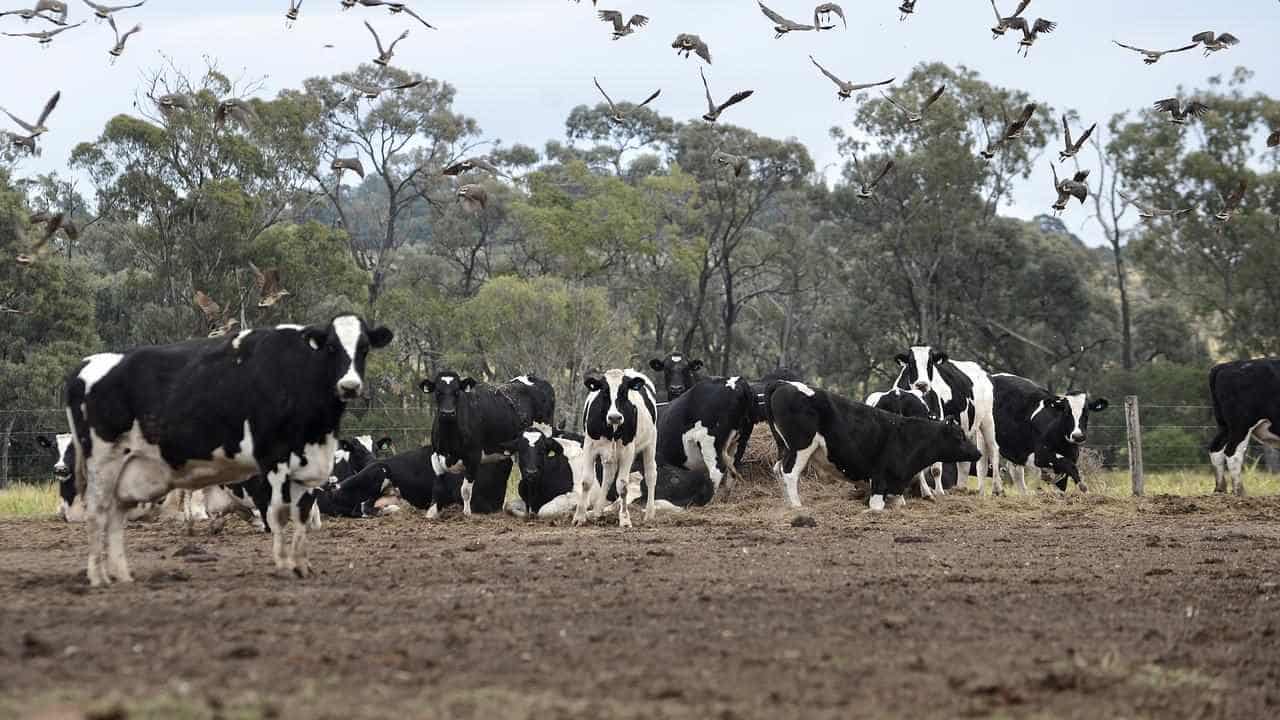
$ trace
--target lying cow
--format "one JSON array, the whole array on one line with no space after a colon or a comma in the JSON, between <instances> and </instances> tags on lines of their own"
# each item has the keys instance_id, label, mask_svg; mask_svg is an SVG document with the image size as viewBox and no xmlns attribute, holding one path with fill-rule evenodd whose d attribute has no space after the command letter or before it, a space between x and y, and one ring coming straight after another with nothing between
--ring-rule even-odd
<instances>
[{"instance_id":1,"label":"lying cow","mask_svg":"<svg viewBox=\"0 0 1280 720\"><path fill-rule=\"evenodd\" d=\"M455 473L437 474L432 463L433 447L427 446L374 462L360 472L340 482L321 489L317 495L317 505L325 515L352 517L370 517L380 513L374 504L393 489L403 500L416 508L437 514L441 508L462 504L463 476ZM503 510L507 484L512 468L510 459L497 462L483 464L474 483L472 498L472 511L478 514L495 513Z\"/></svg>"},{"instance_id":2,"label":"lying cow","mask_svg":"<svg viewBox=\"0 0 1280 720\"><path fill-rule=\"evenodd\" d=\"M669 465L695 471L704 471L709 475L715 492L719 492L724 481L724 493L728 494L739 475L732 454L748 442L754 425L753 416L754 393L748 383L739 377L704 379L664 407L659 416L657 427L657 461L660 466Z\"/></svg>"},{"instance_id":3,"label":"lying cow","mask_svg":"<svg viewBox=\"0 0 1280 720\"><path fill-rule=\"evenodd\" d=\"M1086 393L1055 394L1025 378L1009 374L991 375L995 396L996 433L1001 454L1011 478L1017 482L1021 493L1026 494L1025 472L1028 468L1048 470L1057 475L1056 486L1061 491L1067 490L1067 478L1073 480L1082 492L1087 492L1087 486L1081 479L1077 464L1080 449L1086 441L1090 413L1104 411L1110 403L1104 398L1090 400ZM998 494L1002 490L997 471L993 486Z\"/></svg>"},{"instance_id":4,"label":"lying cow","mask_svg":"<svg viewBox=\"0 0 1280 720\"><path fill-rule=\"evenodd\" d=\"M67 378L65 398L75 437L77 487L85 487L89 527L88 579L93 587L132 580L124 550L124 510L138 503L155 500L173 488L193 489L240 482L257 473L264 476L272 491L266 519L273 534L273 556L277 568L305 577L312 572L307 555L302 496L329 480L345 402L360 397L367 353L390 344L394 334L386 328L370 328L356 315L339 315L324 326L284 325L269 329L246 330L234 335L90 356ZM295 525L292 543L286 548L282 526L291 518Z\"/></svg>"},{"instance_id":5,"label":"lying cow","mask_svg":"<svg viewBox=\"0 0 1280 720\"><path fill-rule=\"evenodd\" d=\"M811 457L820 451L849 481L871 480L870 509L883 510L885 495L901 497L912 478L935 462L976 462L980 456L978 449L956 425L922 418L900 417L798 382L789 381L771 384L767 390L768 421L778 447L779 460L774 467L774 474L783 484L786 502L793 507L801 507L797 481Z\"/></svg>"}]
</instances>

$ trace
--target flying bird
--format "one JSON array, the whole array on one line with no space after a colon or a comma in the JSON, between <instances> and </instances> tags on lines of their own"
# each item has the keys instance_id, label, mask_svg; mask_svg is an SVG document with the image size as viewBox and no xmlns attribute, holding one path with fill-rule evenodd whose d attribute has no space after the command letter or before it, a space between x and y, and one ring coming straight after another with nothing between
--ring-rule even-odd
<instances>
[{"instance_id":1,"label":"flying bird","mask_svg":"<svg viewBox=\"0 0 1280 720\"><path fill-rule=\"evenodd\" d=\"M596 86L599 91L604 97L610 108L609 120L616 124L622 124L625 120L625 116L639 108L644 106L659 96L661 89L655 91L642 102L629 109L625 112L621 111L615 104L599 83L597 79L593 77Z\"/></svg>"},{"instance_id":2,"label":"flying bird","mask_svg":"<svg viewBox=\"0 0 1280 720\"><path fill-rule=\"evenodd\" d=\"M994 39L1001 37L1011 28L1014 20L1022 15L1032 0L1021 0L1014 13L1009 16L1002 16L994 0L991 0L991 4L996 16L997 22L991 29Z\"/></svg>"},{"instance_id":3,"label":"flying bird","mask_svg":"<svg viewBox=\"0 0 1280 720\"><path fill-rule=\"evenodd\" d=\"M720 150L713 151L712 160L721 166L733 168L734 177L740 177L749 170L749 157L727 153Z\"/></svg>"},{"instance_id":4,"label":"flying bird","mask_svg":"<svg viewBox=\"0 0 1280 720\"><path fill-rule=\"evenodd\" d=\"M1223 202L1223 208L1214 215L1215 219L1222 224L1219 228L1220 232L1225 226L1238 213L1240 205L1247 189L1247 181L1242 179L1233 191L1228 195L1224 197L1219 194Z\"/></svg>"},{"instance_id":5,"label":"flying bird","mask_svg":"<svg viewBox=\"0 0 1280 720\"><path fill-rule=\"evenodd\" d=\"M470 172L473 170L483 170L488 173L495 175L503 175L504 173L493 165L488 158L478 157L472 157L464 160L460 160L440 171L440 175L446 175L455 176Z\"/></svg>"},{"instance_id":6,"label":"flying bird","mask_svg":"<svg viewBox=\"0 0 1280 720\"><path fill-rule=\"evenodd\" d=\"M1092 125L1077 139L1073 142L1067 116L1064 114L1062 118L1064 137L1064 149L1060 151L1060 162L1075 157L1096 128L1096 123Z\"/></svg>"},{"instance_id":7,"label":"flying bird","mask_svg":"<svg viewBox=\"0 0 1280 720\"><path fill-rule=\"evenodd\" d=\"M644 15L636 14L632 15L625 23L621 12L616 10L600 10L598 14L599 20L613 23L613 39L617 40L633 33L635 29L645 26L650 19Z\"/></svg>"},{"instance_id":8,"label":"flying bird","mask_svg":"<svg viewBox=\"0 0 1280 720\"><path fill-rule=\"evenodd\" d=\"M677 35L671 46L686 58L692 53L696 54L708 64L712 63L711 53L708 44L695 34L686 33L682 33Z\"/></svg>"},{"instance_id":9,"label":"flying bird","mask_svg":"<svg viewBox=\"0 0 1280 720\"><path fill-rule=\"evenodd\" d=\"M1034 44L1039 35L1052 33L1057 28L1057 23L1041 18L1036 19L1033 23L1024 17L1009 18L1007 28L1019 30L1023 33L1018 49L1024 57L1028 56L1030 47Z\"/></svg>"},{"instance_id":10,"label":"flying bird","mask_svg":"<svg viewBox=\"0 0 1280 720\"><path fill-rule=\"evenodd\" d=\"M920 124L923 120L924 116L932 105L945 93L947 86L944 84L938 88L927 98L922 106L917 110L908 107L897 101L887 93L881 92L886 100L905 114L907 115L907 124Z\"/></svg>"},{"instance_id":11,"label":"flying bird","mask_svg":"<svg viewBox=\"0 0 1280 720\"><path fill-rule=\"evenodd\" d=\"M900 21L905 21L909 16L913 14L915 10L916 0L903 0L898 8L900 15Z\"/></svg>"},{"instance_id":12,"label":"flying bird","mask_svg":"<svg viewBox=\"0 0 1280 720\"><path fill-rule=\"evenodd\" d=\"M857 199L871 199L874 195L875 189L883 179L895 166L895 160L889 159L876 176L868 183L867 178L862 172L861 169L855 158L854 163L859 176L860 186L856 193Z\"/></svg>"},{"instance_id":13,"label":"flying bird","mask_svg":"<svg viewBox=\"0 0 1280 720\"><path fill-rule=\"evenodd\" d=\"M1209 106L1197 100L1191 100L1184 104L1177 98L1167 98L1154 103L1157 112L1166 112L1170 114L1170 123L1184 125L1195 119L1201 117L1210 110Z\"/></svg>"},{"instance_id":14,"label":"flying bird","mask_svg":"<svg viewBox=\"0 0 1280 720\"><path fill-rule=\"evenodd\" d=\"M15 152L26 152L31 155L35 156L40 155L36 143L36 135L22 135L6 131L0 131L0 137L3 137L4 141L9 143Z\"/></svg>"},{"instance_id":15,"label":"flying bird","mask_svg":"<svg viewBox=\"0 0 1280 720\"><path fill-rule=\"evenodd\" d=\"M358 156L353 156L344 158L340 157L336 158L331 162L330 169L336 173L341 178L342 173L347 170L354 172L362 179L365 177L365 172L361 161Z\"/></svg>"},{"instance_id":16,"label":"flying bird","mask_svg":"<svg viewBox=\"0 0 1280 720\"><path fill-rule=\"evenodd\" d=\"M717 105L713 99L709 89L709 85L704 73L700 67L700 74L701 74L708 104L708 112L702 116L703 120L710 123L714 123L727 108L748 98L753 94L754 90L748 90L740 91L731 96L728 100L721 104Z\"/></svg>"},{"instance_id":17,"label":"flying bird","mask_svg":"<svg viewBox=\"0 0 1280 720\"><path fill-rule=\"evenodd\" d=\"M35 123L29 123L11 113L11 112L0 106L0 111L4 113L34 138L48 132L48 128L45 124L49 116L57 105L60 99L60 91L56 91L47 101L40 115Z\"/></svg>"},{"instance_id":18,"label":"flying bird","mask_svg":"<svg viewBox=\"0 0 1280 720\"><path fill-rule=\"evenodd\" d=\"M1176 218L1186 214L1194 212L1194 208L1172 209L1159 209L1149 205L1142 204L1133 199L1122 192L1119 192L1120 196L1127 202L1137 207L1139 219L1148 222L1158 217L1164 217L1168 216Z\"/></svg>"},{"instance_id":19,"label":"flying bird","mask_svg":"<svg viewBox=\"0 0 1280 720\"><path fill-rule=\"evenodd\" d=\"M249 265L255 276L255 284L259 293L259 300L257 304L258 308L265 308L273 306L291 293L282 286L279 268L271 268L261 270L250 261Z\"/></svg>"},{"instance_id":20,"label":"flying bird","mask_svg":"<svg viewBox=\"0 0 1280 720\"><path fill-rule=\"evenodd\" d=\"M25 23L35 18L39 18L55 24L59 24L56 19L37 12L35 8L23 8L14 10L0 11L0 17L11 15L17 15L24 20Z\"/></svg>"},{"instance_id":21,"label":"flying bird","mask_svg":"<svg viewBox=\"0 0 1280 720\"><path fill-rule=\"evenodd\" d=\"M1197 47L1199 43L1194 43L1181 47L1168 50L1157 51L1145 49L1125 44L1113 40L1113 43L1123 48L1139 53L1143 55L1143 62L1148 65L1152 65L1158 62L1163 55L1186 51Z\"/></svg>"},{"instance_id":22,"label":"flying bird","mask_svg":"<svg viewBox=\"0 0 1280 720\"><path fill-rule=\"evenodd\" d=\"M1266 143L1267 147L1272 148L1280 146L1280 128L1271 132L1267 139Z\"/></svg>"},{"instance_id":23,"label":"flying bird","mask_svg":"<svg viewBox=\"0 0 1280 720\"><path fill-rule=\"evenodd\" d=\"M193 99L190 95L181 93L164 94L157 98L151 98L157 106L162 116L169 120L177 111L190 111L193 106Z\"/></svg>"},{"instance_id":24,"label":"flying bird","mask_svg":"<svg viewBox=\"0 0 1280 720\"><path fill-rule=\"evenodd\" d=\"M363 95L367 99L376 99L381 93L409 89L416 87L422 83L422 80L415 80L401 84L385 86L342 80L338 80L339 83L348 87Z\"/></svg>"},{"instance_id":25,"label":"flying bird","mask_svg":"<svg viewBox=\"0 0 1280 720\"><path fill-rule=\"evenodd\" d=\"M61 0L38 0L33 10L36 14L53 23L59 25L67 25L66 20L68 12L68 7L66 3Z\"/></svg>"},{"instance_id":26,"label":"flying bird","mask_svg":"<svg viewBox=\"0 0 1280 720\"><path fill-rule=\"evenodd\" d=\"M989 137L987 148L979 154L988 161L993 158L998 147L1021 136L1038 106L1034 103L1028 103L1023 109L1018 118L1011 122L1006 121L1005 127L997 138L992 141ZM985 116L983 116L984 127L986 123Z\"/></svg>"},{"instance_id":27,"label":"flying bird","mask_svg":"<svg viewBox=\"0 0 1280 720\"><path fill-rule=\"evenodd\" d=\"M1217 35L1212 31L1205 31L1192 36L1191 40L1194 42L1202 43L1204 47L1204 57L1216 52L1226 50L1240 43L1239 39L1230 33L1224 33Z\"/></svg>"},{"instance_id":28,"label":"flying bird","mask_svg":"<svg viewBox=\"0 0 1280 720\"><path fill-rule=\"evenodd\" d=\"M766 6L761 1L757 0L760 9L765 16L775 23L775 39L781 38L784 35L793 31L811 31L815 30L816 26L799 23L786 18ZM832 29L829 27L823 27L820 29Z\"/></svg>"},{"instance_id":29,"label":"flying bird","mask_svg":"<svg viewBox=\"0 0 1280 720\"><path fill-rule=\"evenodd\" d=\"M372 61L378 65L384 67L388 65L393 56L396 45L409 36L409 31L405 30L391 43L389 47L384 48L379 36L376 31L367 20L364 24L374 38L378 52L378 56Z\"/></svg>"},{"instance_id":30,"label":"flying bird","mask_svg":"<svg viewBox=\"0 0 1280 720\"><path fill-rule=\"evenodd\" d=\"M222 128L229 117L246 128L256 120L256 115L245 99L236 98L227 98L220 101L215 112L215 128Z\"/></svg>"},{"instance_id":31,"label":"flying bird","mask_svg":"<svg viewBox=\"0 0 1280 720\"><path fill-rule=\"evenodd\" d=\"M425 26L432 29L437 29L411 9L403 2L388 0L342 0L342 10L346 11L357 4L366 7L386 7L391 14L398 14L402 13L407 14L416 19Z\"/></svg>"},{"instance_id":32,"label":"flying bird","mask_svg":"<svg viewBox=\"0 0 1280 720\"><path fill-rule=\"evenodd\" d=\"M84 4L91 8L94 12L95 17L100 21L109 19L112 14L119 11L140 7L145 4L146 0L130 4L112 6L112 5L99 4L90 0L83 0ZM301 6L301 0L297 0L297 5ZM294 13L296 20L296 9Z\"/></svg>"},{"instance_id":33,"label":"flying bird","mask_svg":"<svg viewBox=\"0 0 1280 720\"><path fill-rule=\"evenodd\" d=\"M14 37L29 37L37 40L40 45L44 46L48 46L57 35L80 26L83 22L74 24L63 26L53 30L23 33L4 33L4 35Z\"/></svg>"},{"instance_id":34,"label":"flying bird","mask_svg":"<svg viewBox=\"0 0 1280 720\"><path fill-rule=\"evenodd\" d=\"M139 32L142 30L142 24L137 24L122 35L119 31L114 20L114 16L109 15L107 21L116 37L116 41L113 47L108 51L112 58L112 64L124 51L126 42L130 36Z\"/></svg>"},{"instance_id":35,"label":"flying bird","mask_svg":"<svg viewBox=\"0 0 1280 720\"><path fill-rule=\"evenodd\" d=\"M70 240L75 240L79 234L75 226L67 219L62 212L52 214L46 213L34 213L30 216L29 220L32 225L43 225L44 229L39 239L33 242L26 252L18 254L15 259L19 265L28 266L33 264L40 258L48 254L49 250L48 242L61 230Z\"/></svg>"},{"instance_id":36,"label":"flying bird","mask_svg":"<svg viewBox=\"0 0 1280 720\"><path fill-rule=\"evenodd\" d=\"M476 213L483 209L487 206L488 198L487 191L481 186L477 184L466 184L459 187L457 191L458 202L462 204L463 208L469 212Z\"/></svg>"},{"instance_id":37,"label":"flying bird","mask_svg":"<svg viewBox=\"0 0 1280 720\"><path fill-rule=\"evenodd\" d=\"M297 21L303 0L290 0L289 8L286 13L286 27L292 27L293 23Z\"/></svg>"},{"instance_id":38,"label":"flying bird","mask_svg":"<svg viewBox=\"0 0 1280 720\"><path fill-rule=\"evenodd\" d=\"M855 92L877 86L886 85L894 82L895 78L891 78L884 81L860 84L856 84L848 81L843 80L829 71L810 55L811 62L827 77L833 81L839 88L837 97L841 100L847 100Z\"/></svg>"},{"instance_id":39,"label":"flying bird","mask_svg":"<svg viewBox=\"0 0 1280 720\"><path fill-rule=\"evenodd\" d=\"M1057 199L1052 207L1056 215L1064 211L1070 199L1074 196L1082 205L1087 199L1089 191L1086 181L1090 171L1086 169L1077 171L1072 178L1059 180L1056 170L1056 166L1050 163L1053 174L1054 188L1057 194Z\"/></svg>"},{"instance_id":40,"label":"flying bird","mask_svg":"<svg viewBox=\"0 0 1280 720\"><path fill-rule=\"evenodd\" d=\"M813 25L820 30L833 29L834 25L830 16L834 14L840 18L845 29L847 29L847 21L843 10L841 6L835 3L830 2L826 2L816 6L814 12L814 20ZM824 21L827 25L823 25Z\"/></svg>"}]
</instances>

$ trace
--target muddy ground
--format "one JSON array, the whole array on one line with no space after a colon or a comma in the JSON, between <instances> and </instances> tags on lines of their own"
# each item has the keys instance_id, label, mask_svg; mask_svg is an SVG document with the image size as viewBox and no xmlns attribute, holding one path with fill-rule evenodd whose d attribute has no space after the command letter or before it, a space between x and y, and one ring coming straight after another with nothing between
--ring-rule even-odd
<instances>
[{"instance_id":1,"label":"muddy ground","mask_svg":"<svg viewBox=\"0 0 1280 720\"><path fill-rule=\"evenodd\" d=\"M625 531L605 524L579 529L499 518L427 520L419 513L366 521L332 521L314 539L321 576L302 582L273 575L268 539L235 520L219 536L158 523L131 526L128 538L136 584L90 592L84 577L83 529L51 521L0 521L0 716L97 717L473 718L1124 717L1280 717L1280 498L1154 498L1137 501L1073 495L987 500L960 494L876 516L864 514L845 485L813 482L803 487L816 527L795 526L772 488L743 489L736 501Z\"/></svg>"}]
</instances>

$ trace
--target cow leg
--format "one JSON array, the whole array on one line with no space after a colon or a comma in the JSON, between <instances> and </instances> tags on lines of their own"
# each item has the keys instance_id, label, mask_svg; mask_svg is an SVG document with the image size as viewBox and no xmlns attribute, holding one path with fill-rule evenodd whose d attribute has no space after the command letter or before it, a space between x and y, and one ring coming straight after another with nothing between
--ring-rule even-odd
<instances>
[{"instance_id":1,"label":"cow leg","mask_svg":"<svg viewBox=\"0 0 1280 720\"><path fill-rule=\"evenodd\" d=\"M1231 430L1219 433L1225 438L1219 447L1216 437L1211 445L1210 459L1215 473L1215 493L1224 493L1228 492L1228 478L1233 484L1237 483L1233 460L1239 453L1241 468L1243 463L1243 456L1248 446L1248 435L1235 430Z\"/></svg>"},{"instance_id":2,"label":"cow leg","mask_svg":"<svg viewBox=\"0 0 1280 720\"><path fill-rule=\"evenodd\" d=\"M289 504L289 514L294 526L291 545L289 549L289 564L297 577L308 577L313 573L307 554L307 538L310 515L318 508L306 498L307 488L301 484L290 482L294 502Z\"/></svg>"},{"instance_id":3,"label":"cow leg","mask_svg":"<svg viewBox=\"0 0 1280 720\"><path fill-rule=\"evenodd\" d=\"M798 481L812 456L818 450L818 439L816 434L808 446L798 451L788 451L785 458L782 462L780 476L783 484L784 498L790 507L797 508L802 506L798 491Z\"/></svg>"},{"instance_id":4,"label":"cow leg","mask_svg":"<svg viewBox=\"0 0 1280 720\"><path fill-rule=\"evenodd\" d=\"M926 476L926 472L923 471L917 474L917 478L919 485L922 498L930 500L936 500L933 490L930 487Z\"/></svg>"},{"instance_id":5,"label":"cow leg","mask_svg":"<svg viewBox=\"0 0 1280 720\"><path fill-rule=\"evenodd\" d=\"M284 532L291 514L290 507L292 503L286 497L289 491L286 465L282 463L276 469L266 472L266 478L270 488L270 499L265 520L272 534L273 558L277 570L292 571L291 557L286 553Z\"/></svg>"},{"instance_id":6,"label":"cow leg","mask_svg":"<svg viewBox=\"0 0 1280 720\"><path fill-rule=\"evenodd\" d=\"M977 464L979 475L985 474L987 467L991 469L996 478L993 482L993 487L999 495L1003 493L1002 483L999 478L999 466L1001 458L996 437L994 418L988 414L979 425L977 434L981 439L977 444L982 455ZM973 440L979 440L976 436Z\"/></svg>"},{"instance_id":7,"label":"cow leg","mask_svg":"<svg viewBox=\"0 0 1280 720\"><path fill-rule=\"evenodd\" d=\"M719 494L720 486L725 477L724 469L721 463L720 454L717 450L714 436L708 433L699 438L695 443L710 477L713 487L713 495Z\"/></svg>"},{"instance_id":8,"label":"cow leg","mask_svg":"<svg viewBox=\"0 0 1280 720\"><path fill-rule=\"evenodd\" d=\"M885 510L885 503L884 499L885 491L885 483L880 479L874 476L871 478L870 489L871 494L868 501L869 511L879 512Z\"/></svg>"},{"instance_id":9,"label":"cow leg","mask_svg":"<svg viewBox=\"0 0 1280 720\"><path fill-rule=\"evenodd\" d=\"M615 451L613 467L606 465L606 478L612 478L618 497L619 512L618 510L619 527L626 528L632 527L632 523L627 500L630 480L630 469L635 457L636 451L634 444L622 445ZM612 468L612 473L608 472Z\"/></svg>"},{"instance_id":10,"label":"cow leg","mask_svg":"<svg viewBox=\"0 0 1280 720\"><path fill-rule=\"evenodd\" d=\"M90 464L88 468L88 480L85 492L85 503L87 514L87 528L89 544L87 574L91 587L108 586L112 582L106 570L106 544L110 506L116 502L115 491L120 465L118 461L98 464Z\"/></svg>"},{"instance_id":11,"label":"cow leg","mask_svg":"<svg viewBox=\"0 0 1280 720\"><path fill-rule=\"evenodd\" d=\"M576 526L585 524L587 520L587 508L590 498L588 486L596 484L595 475L595 462L597 453L593 450L588 450L581 453L571 461L574 486L575 505L572 523Z\"/></svg>"},{"instance_id":12,"label":"cow leg","mask_svg":"<svg viewBox=\"0 0 1280 720\"><path fill-rule=\"evenodd\" d=\"M643 451L644 478L647 489L646 507L644 517L646 524L654 520L656 513L656 488L658 476L656 458L656 443L646 447ZM731 462L728 467L732 468Z\"/></svg>"},{"instance_id":13,"label":"cow leg","mask_svg":"<svg viewBox=\"0 0 1280 720\"><path fill-rule=\"evenodd\" d=\"M738 430L732 430L729 434L723 446L718 451L718 459L723 470L723 478L724 484L723 493L719 493L724 500L728 499L735 485L742 479L736 465L736 458L730 454L732 449L736 452L741 443Z\"/></svg>"},{"instance_id":14,"label":"cow leg","mask_svg":"<svg viewBox=\"0 0 1280 720\"><path fill-rule=\"evenodd\" d=\"M1227 468L1230 474L1232 491L1235 495L1242 497L1246 495L1245 487L1243 482L1242 473L1248 446L1247 438L1241 441L1233 453L1227 457Z\"/></svg>"}]
</instances>

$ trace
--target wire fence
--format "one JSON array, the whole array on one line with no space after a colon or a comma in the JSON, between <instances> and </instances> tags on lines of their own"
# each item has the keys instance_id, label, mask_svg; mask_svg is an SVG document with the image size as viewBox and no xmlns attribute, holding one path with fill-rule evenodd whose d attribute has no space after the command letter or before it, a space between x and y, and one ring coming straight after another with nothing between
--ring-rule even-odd
<instances>
[{"instance_id":1,"label":"wire fence","mask_svg":"<svg viewBox=\"0 0 1280 720\"><path fill-rule=\"evenodd\" d=\"M1206 447L1216 430L1211 405L1183 404L1141 404L1143 466L1149 471L1209 469ZM56 450L42 446L38 439L47 438L54 447L53 438L59 433L67 432L66 412L61 407L27 411L0 411L0 442L7 442L7 454L0 445L0 485L10 482L47 482L52 481ZM343 437L371 435L375 441L388 436L396 452L402 452L429 442L433 412L427 407L364 406L350 408L343 418ZM1104 412L1091 414L1087 446L1097 452L1105 470L1128 470L1128 434L1122 404L1118 402ZM1250 446L1248 462L1262 462L1262 449L1255 443Z\"/></svg>"}]
</instances>

